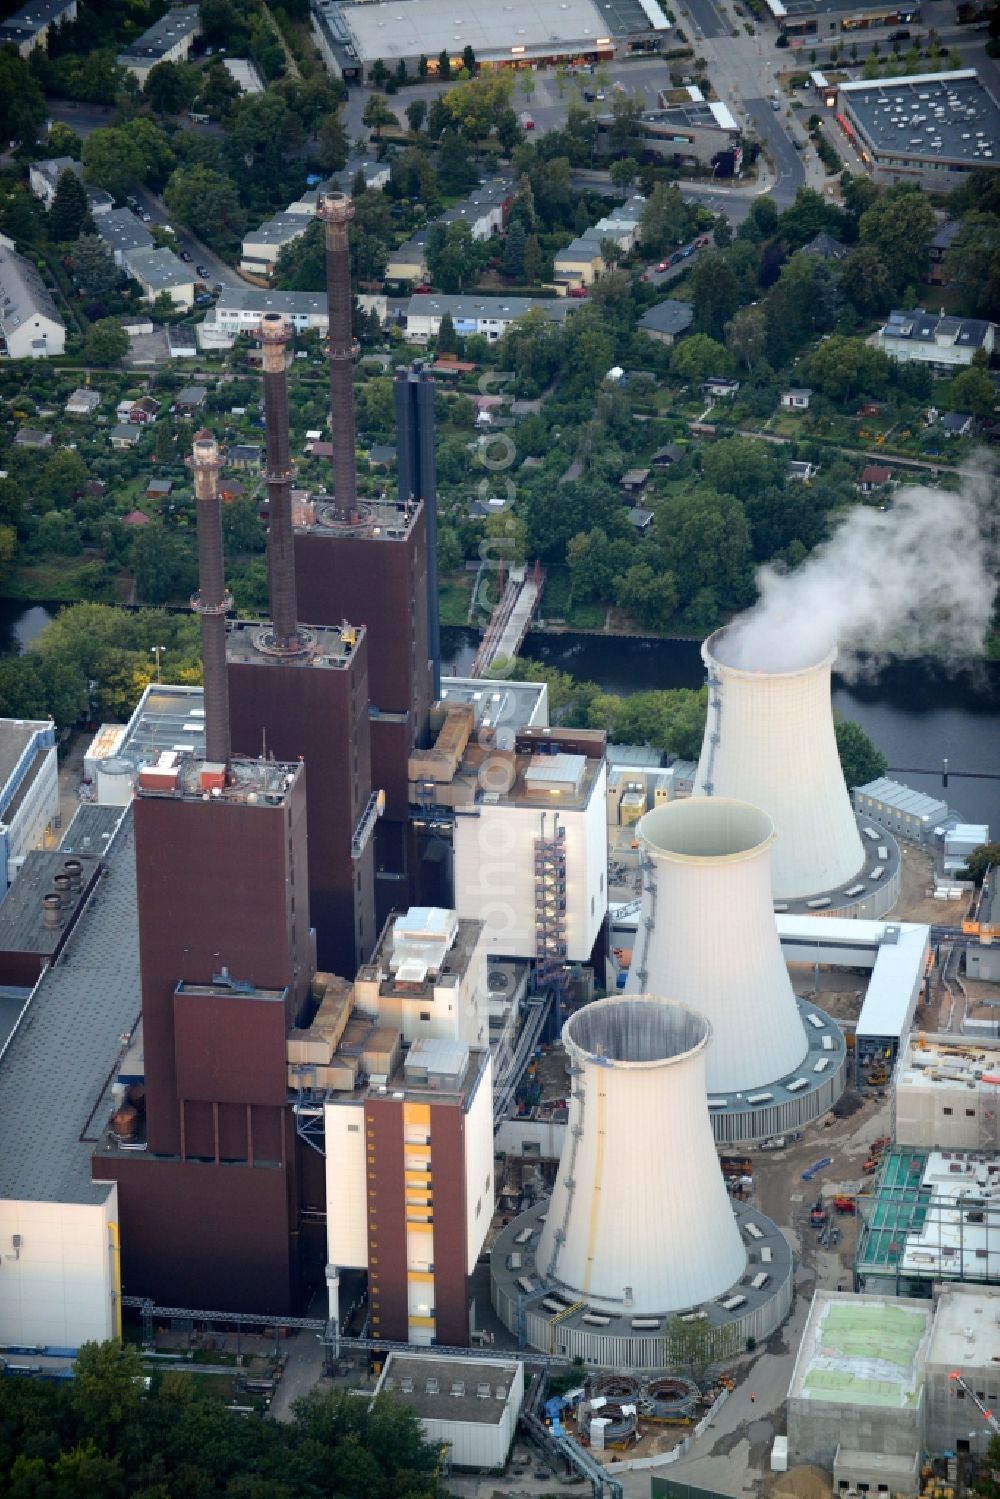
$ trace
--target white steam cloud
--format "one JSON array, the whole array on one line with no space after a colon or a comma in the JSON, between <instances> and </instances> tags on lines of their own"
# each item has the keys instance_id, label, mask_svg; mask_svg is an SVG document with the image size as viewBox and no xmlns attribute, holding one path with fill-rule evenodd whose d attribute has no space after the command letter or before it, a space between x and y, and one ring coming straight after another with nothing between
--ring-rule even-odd
<instances>
[{"instance_id":1,"label":"white steam cloud","mask_svg":"<svg viewBox=\"0 0 1000 1499\"><path fill-rule=\"evenodd\" d=\"M989 479L967 475L958 494L916 485L902 488L888 511L860 506L851 510L826 542L817 547L796 571L784 573L767 566L758 573L759 602L727 628L715 652L725 664L749 670L792 671L815 663L836 646L839 672L857 669L856 653L965 658L981 655L996 592L995 500L990 504Z\"/></svg>"}]
</instances>

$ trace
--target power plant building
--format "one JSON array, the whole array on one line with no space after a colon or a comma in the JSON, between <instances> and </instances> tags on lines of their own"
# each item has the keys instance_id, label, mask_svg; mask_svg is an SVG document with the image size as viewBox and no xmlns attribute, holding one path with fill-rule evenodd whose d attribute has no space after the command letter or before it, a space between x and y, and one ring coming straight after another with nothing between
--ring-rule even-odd
<instances>
[{"instance_id":1,"label":"power plant building","mask_svg":"<svg viewBox=\"0 0 1000 1499\"><path fill-rule=\"evenodd\" d=\"M755 659L744 659L739 633L731 627L712 635L701 648L709 686L709 709L695 785L695 795L732 797L759 807L772 818L777 836L772 859L772 889L777 909L801 908L869 916L883 915L895 903L899 887L898 850L888 835L865 847L852 809L837 751L830 700L830 679L834 650L815 661L796 662L774 669Z\"/></svg>"},{"instance_id":2,"label":"power plant building","mask_svg":"<svg viewBox=\"0 0 1000 1499\"><path fill-rule=\"evenodd\" d=\"M775 838L771 819L756 807L721 797L697 796L663 805L644 815L636 827L643 881L642 901L626 988L631 992L668 993L701 1012L711 1025L713 1037L705 1062L709 1109L717 1139L749 1142L798 1129L827 1111L844 1090L846 1049L841 1029L813 1004L798 1005L786 968L772 910L770 860ZM725 922L725 939L720 941L719 922Z\"/></svg>"},{"instance_id":3,"label":"power plant building","mask_svg":"<svg viewBox=\"0 0 1000 1499\"><path fill-rule=\"evenodd\" d=\"M791 1253L781 1234L756 1211L734 1210L719 1169L706 1102L704 1060L713 1035L709 1023L688 1006L643 995L599 1000L574 1013L562 1029L570 1065L572 1092L565 1143L551 1199L521 1214L501 1231L492 1253L493 1306L502 1320L534 1347L616 1367L655 1368L670 1364L672 1320L681 1314L702 1324L716 1357L770 1334L792 1304ZM650 1153L636 1146L641 1138L670 1143L666 1151Z\"/></svg>"},{"instance_id":4,"label":"power plant building","mask_svg":"<svg viewBox=\"0 0 1000 1499\"><path fill-rule=\"evenodd\" d=\"M898 1144L923 1149L955 1150L965 1152L994 1151L1000 1148L1000 1043L959 1036L926 1036L909 1037L900 1057L895 1077L895 1138Z\"/></svg>"}]
</instances>

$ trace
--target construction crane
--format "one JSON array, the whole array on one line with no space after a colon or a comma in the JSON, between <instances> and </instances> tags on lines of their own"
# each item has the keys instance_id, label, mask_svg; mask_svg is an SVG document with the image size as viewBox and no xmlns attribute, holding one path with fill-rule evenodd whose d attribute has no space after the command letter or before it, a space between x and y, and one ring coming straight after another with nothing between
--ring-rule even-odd
<instances>
[{"instance_id":1,"label":"construction crane","mask_svg":"<svg viewBox=\"0 0 1000 1499\"><path fill-rule=\"evenodd\" d=\"M1000 1436L1000 1421L975 1393L959 1371L949 1373L949 1380L956 1382L959 1386L978 1408L994 1435Z\"/></svg>"}]
</instances>

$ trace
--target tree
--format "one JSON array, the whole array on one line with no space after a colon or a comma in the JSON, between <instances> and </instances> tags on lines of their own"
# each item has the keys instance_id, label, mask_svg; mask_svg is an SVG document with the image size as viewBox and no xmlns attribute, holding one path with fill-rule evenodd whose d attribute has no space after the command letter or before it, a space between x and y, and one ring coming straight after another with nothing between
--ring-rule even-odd
<instances>
[{"instance_id":1,"label":"tree","mask_svg":"<svg viewBox=\"0 0 1000 1499\"><path fill-rule=\"evenodd\" d=\"M445 226L438 222L432 224L427 240L426 261L432 282L447 294L461 292L475 277L481 263L481 247L473 238L471 228L466 220L458 220Z\"/></svg>"},{"instance_id":2,"label":"tree","mask_svg":"<svg viewBox=\"0 0 1000 1499\"><path fill-rule=\"evenodd\" d=\"M621 190L627 190L635 180L638 174L638 163L633 156L626 156L612 162L610 169L610 178L613 185Z\"/></svg>"},{"instance_id":3,"label":"tree","mask_svg":"<svg viewBox=\"0 0 1000 1499\"><path fill-rule=\"evenodd\" d=\"M609 145L613 152L627 151L634 146L641 136L640 124L645 104L642 96L616 93L611 100L612 121L608 131Z\"/></svg>"},{"instance_id":4,"label":"tree","mask_svg":"<svg viewBox=\"0 0 1000 1499\"><path fill-rule=\"evenodd\" d=\"M740 502L731 495L720 495L708 489L698 489L693 494L672 495L658 507L655 524L656 540L662 551L665 566L677 580L681 603L690 612L695 605L698 626L713 623L703 617L709 612L744 607L753 595L751 538L748 520Z\"/></svg>"},{"instance_id":5,"label":"tree","mask_svg":"<svg viewBox=\"0 0 1000 1499\"><path fill-rule=\"evenodd\" d=\"M98 235L81 235L73 249L73 266L80 289L89 297L100 297L110 293L121 283L122 273L114 262L113 256Z\"/></svg>"},{"instance_id":6,"label":"tree","mask_svg":"<svg viewBox=\"0 0 1000 1499\"><path fill-rule=\"evenodd\" d=\"M986 369L972 365L955 376L950 382L949 397L953 409L984 419L991 416L997 404L997 390Z\"/></svg>"},{"instance_id":7,"label":"tree","mask_svg":"<svg viewBox=\"0 0 1000 1499\"><path fill-rule=\"evenodd\" d=\"M671 351L670 363L671 371L693 384L698 384L710 375L724 375L731 366L730 356L722 345L708 335L696 333L687 337L675 345Z\"/></svg>"},{"instance_id":8,"label":"tree","mask_svg":"<svg viewBox=\"0 0 1000 1499\"><path fill-rule=\"evenodd\" d=\"M45 144L51 158L67 156L79 162L83 145L80 136L66 123L57 120L52 122L47 134Z\"/></svg>"},{"instance_id":9,"label":"tree","mask_svg":"<svg viewBox=\"0 0 1000 1499\"><path fill-rule=\"evenodd\" d=\"M527 286L537 286L543 278L543 259L541 249L537 235L531 234L526 238L523 259L523 283Z\"/></svg>"},{"instance_id":10,"label":"tree","mask_svg":"<svg viewBox=\"0 0 1000 1499\"><path fill-rule=\"evenodd\" d=\"M666 626L677 610L679 599L677 583L672 573L653 567L649 562L636 562L615 580L615 594L618 604L629 611L642 623L652 629L660 630Z\"/></svg>"},{"instance_id":11,"label":"tree","mask_svg":"<svg viewBox=\"0 0 1000 1499\"><path fill-rule=\"evenodd\" d=\"M419 98L409 102L404 111L411 131L415 134L419 134L421 130L427 115L427 105L424 100Z\"/></svg>"},{"instance_id":12,"label":"tree","mask_svg":"<svg viewBox=\"0 0 1000 1499\"><path fill-rule=\"evenodd\" d=\"M862 214L859 221L860 243L874 245L884 262L891 286L897 291L924 278L929 260L930 243L936 228L936 221L929 199L917 189L892 187Z\"/></svg>"},{"instance_id":13,"label":"tree","mask_svg":"<svg viewBox=\"0 0 1000 1499\"><path fill-rule=\"evenodd\" d=\"M725 253L715 250L702 252L697 262L691 278L691 296L695 311L694 320L695 331L707 334L716 340L723 337L725 325L733 316L740 304L740 291L736 276Z\"/></svg>"},{"instance_id":14,"label":"tree","mask_svg":"<svg viewBox=\"0 0 1000 1499\"><path fill-rule=\"evenodd\" d=\"M840 264L839 281L844 293L860 315L867 317L889 310L893 299L893 287L888 267L878 247L872 244L856 246L848 257Z\"/></svg>"},{"instance_id":15,"label":"tree","mask_svg":"<svg viewBox=\"0 0 1000 1499\"><path fill-rule=\"evenodd\" d=\"M164 200L171 213L183 223L196 230L204 241L218 251L230 250L238 244L246 227L246 214L241 204L236 184L226 176L204 166L179 167L171 174L164 192Z\"/></svg>"},{"instance_id":16,"label":"tree","mask_svg":"<svg viewBox=\"0 0 1000 1499\"><path fill-rule=\"evenodd\" d=\"M977 885L981 885L988 869L992 867L1000 867L1000 842L993 842L980 845L968 856L963 874L964 878L974 880Z\"/></svg>"},{"instance_id":17,"label":"tree","mask_svg":"<svg viewBox=\"0 0 1000 1499\"><path fill-rule=\"evenodd\" d=\"M137 531L132 544L132 565L136 594L145 603L158 604L172 602L188 596L197 584L197 568L193 549L177 533L152 524Z\"/></svg>"},{"instance_id":18,"label":"tree","mask_svg":"<svg viewBox=\"0 0 1000 1499\"><path fill-rule=\"evenodd\" d=\"M743 364L749 373L764 358L767 338L766 315L761 307L747 306L739 309L725 326L724 331L725 343L731 354Z\"/></svg>"},{"instance_id":19,"label":"tree","mask_svg":"<svg viewBox=\"0 0 1000 1499\"><path fill-rule=\"evenodd\" d=\"M834 335L822 342L810 358L808 364L808 376L815 386L834 401L842 401L861 392L877 396L883 393L888 384L893 362L881 351L871 347L862 339Z\"/></svg>"},{"instance_id":20,"label":"tree","mask_svg":"<svg viewBox=\"0 0 1000 1499\"><path fill-rule=\"evenodd\" d=\"M438 60L438 74L443 79L449 79L451 76L451 61L447 49L443 49L439 55Z\"/></svg>"},{"instance_id":21,"label":"tree","mask_svg":"<svg viewBox=\"0 0 1000 1499\"><path fill-rule=\"evenodd\" d=\"M59 242L75 240L79 235L89 211L85 188L76 172L67 168L59 176L48 217L51 238Z\"/></svg>"},{"instance_id":22,"label":"tree","mask_svg":"<svg viewBox=\"0 0 1000 1499\"><path fill-rule=\"evenodd\" d=\"M174 115L190 108L199 91L200 75L196 68L188 64L178 64L167 60L154 66L147 75L143 87L143 93L156 114Z\"/></svg>"},{"instance_id":23,"label":"tree","mask_svg":"<svg viewBox=\"0 0 1000 1499\"><path fill-rule=\"evenodd\" d=\"M958 285L965 310L971 315L989 316L1000 302L1000 215L974 210L963 215L960 230L944 259L944 274Z\"/></svg>"},{"instance_id":24,"label":"tree","mask_svg":"<svg viewBox=\"0 0 1000 1499\"><path fill-rule=\"evenodd\" d=\"M84 339L83 352L85 361L89 364L104 366L118 366L128 352L129 340L127 333L114 318L103 318L92 324L88 329Z\"/></svg>"},{"instance_id":25,"label":"tree","mask_svg":"<svg viewBox=\"0 0 1000 1499\"><path fill-rule=\"evenodd\" d=\"M680 1371L700 1388L704 1388L709 1370L716 1357L711 1331L698 1319L688 1322L675 1317L668 1325L667 1338L670 1354L670 1366Z\"/></svg>"},{"instance_id":26,"label":"tree","mask_svg":"<svg viewBox=\"0 0 1000 1499\"><path fill-rule=\"evenodd\" d=\"M228 119L234 107L241 100L241 89L220 59L206 68L202 75L202 88L197 100L199 110L209 115L213 121L222 121Z\"/></svg>"},{"instance_id":27,"label":"tree","mask_svg":"<svg viewBox=\"0 0 1000 1499\"><path fill-rule=\"evenodd\" d=\"M105 127L96 129L86 138L83 148L83 161L87 180L119 197L123 197L145 180L147 166L141 147L131 128Z\"/></svg>"},{"instance_id":28,"label":"tree","mask_svg":"<svg viewBox=\"0 0 1000 1499\"><path fill-rule=\"evenodd\" d=\"M640 213L641 243L652 254L659 254L669 246L677 243L684 237L690 222L690 215L680 190L676 184L657 183Z\"/></svg>"},{"instance_id":29,"label":"tree","mask_svg":"<svg viewBox=\"0 0 1000 1499\"><path fill-rule=\"evenodd\" d=\"M470 75L474 75L477 70L477 59L473 48L470 44L466 44L463 50L463 67Z\"/></svg>"},{"instance_id":30,"label":"tree","mask_svg":"<svg viewBox=\"0 0 1000 1499\"><path fill-rule=\"evenodd\" d=\"M835 734L838 753L847 786L852 790L884 775L888 764L886 757L879 751L871 739L858 723L844 719L835 713Z\"/></svg>"},{"instance_id":31,"label":"tree","mask_svg":"<svg viewBox=\"0 0 1000 1499\"><path fill-rule=\"evenodd\" d=\"M389 107L385 96L377 92L371 94L365 104L362 121L366 128L374 131L376 138L380 138L381 130L387 126L398 126L398 120L395 114Z\"/></svg>"},{"instance_id":32,"label":"tree","mask_svg":"<svg viewBox=\"0 0 1000 1499\"><path fill-rule=\"evenodd\" d=\"M524 259L527 236L523 221L518 217L510 223L504 244L502 260L502 268L504 276L513 281L520 282L524 272Z\"/></svg>"},{"instance_id":33,"label":"tree","mask_svg":"<svg viewBox=\"0 0 1000 1499\"><path fill-rule=\"evenodd\" d=\"M49 504L57 507L66 505L81 493L89 477L87 466L78 452L69 448L60 448L47 458L36 483L36 492L41 499Z\"/></svg>"},{"instance_id":34,"label":"tree","mask_svg":"<svg viewBox=\"0 0 1000 1499\"><path fill-rule=\"evenodd\" d=\"M326 172L334 172L342 170L348 160L349 152L349 142L346 130L338 113L332 111L322 122L317 133L318 156L320 164Z\"/></svg>"},{"instance_id":35,"label":"tree","mask_svg":"<svg viewBox=\"0 0 1000 1499\"><path fill-rule=\"evenodd\" d=\"M744 503L762 496L769 486L782 483L785 460L771 452L769 445L749 439L733 437L721 439L705 448L702 461L702 469L705 480L715 490L733 495Z\"/></svg>"},{"instance_id":36,"label":"tree","mask_svg":"<svg viewBox=\"0 0 1000 1499\"><path fill-rule=\"evenodd\" d=\"M459 341L455 331L453 320L450 313L446 311L441 319L437 336L437 348L439 353L457 354L459 350Z\"/></svg>"},{"instance_id":37,"label":"tree","mask_svg":"<svg viewBox=\"0 0 1000 1499\"><path fill-rule=\"evenodd\" d=\"M20 57L11 45L0 48L0 137L5 143L14 139L27 146L32 145L46 116L47 109L43 91L28 63Z\"/></svg>"},{"instance_id":38,"label":"tree","mask_svg":"<svg viewBox=\"0 0 1000 1499\"><path fill-rule=\"evenodd\" d=\"M85 1342L77 1353L72 1393L72 1402L87 1431L106 1441L134 1415L141 1401L143 1386L143 1369L140 1354L134 1346L128 1344Z\"/></svg>"}]
</instances>

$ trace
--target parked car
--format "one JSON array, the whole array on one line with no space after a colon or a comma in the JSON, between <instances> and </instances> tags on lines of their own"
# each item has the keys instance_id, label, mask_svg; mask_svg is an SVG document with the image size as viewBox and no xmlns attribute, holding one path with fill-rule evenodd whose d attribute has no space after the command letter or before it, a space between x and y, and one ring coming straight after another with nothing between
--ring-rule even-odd
<instances>
[{"instance_id":1,"label":"parked car","mask_svg":"<svg viewBox=\"0 0 1000 1499\"><path fill-rule=\"evenodd\" d=\"M569 298L584 298L588 295L586 287L582 286L570 288L567 294Z\"/></svg>"},{"instance_id":2,"label":"parked car","mask_svg":"<svg viewBox=\"0 0 1000 1499\"><path fill-rule=\"evenodd\" d=\"M889 34L888 41L892 43L911 40L911 30L904 28L893 31Z\"/></svg>"},{"instance_id":3,"label":"parked car","mask_svg":"<svg viewBox=\"0 0 1000 1499\"><path fill-rule=\"evenodd\" d=\"M655 268L658 273L662 273L668 270L669 265L668 261L664 260L659 263Z\"/></svg>"},{"instance_id":4,"label":"parked car","mask_svg":"<svg viewBox=\"0 0 1000 1499\"><path fill-rule=\"evenodd\" d=\"M180 258L185 262L190 262L194 259L192 255L188 250L181 249L179 252Z\"/></svg>"},{"instance_id":5,"label":"parked car","mask_svg":"<svg viewBox=\"0 0 1000 1499\"><path fill-rule=\"evenodd\" d=\"M700 249L708 246L710 242L710 237L707 235L701 235L695 240L694 244L696 249Z\"/></svg>"},{"instance_id":6,"label":"parked car","mask_svg":"<svg viewBox=\"0 0 1000 1499\"><path fill-rule=\"evenodd\" d=\"M202 265L196 265L196 271L198 276L207 281L210 274L208 268Z\"/></svg>"}]
</instances>

